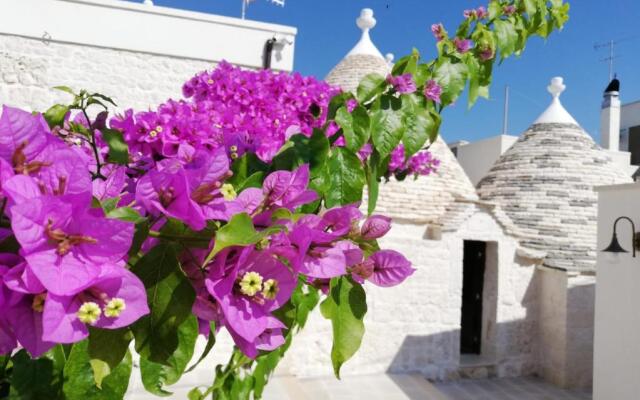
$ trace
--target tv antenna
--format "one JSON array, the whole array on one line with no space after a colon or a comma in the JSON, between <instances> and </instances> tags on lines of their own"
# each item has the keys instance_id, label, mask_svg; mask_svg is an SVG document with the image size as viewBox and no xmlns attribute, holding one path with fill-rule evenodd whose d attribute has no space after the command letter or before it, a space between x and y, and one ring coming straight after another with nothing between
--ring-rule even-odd
<instances>
[{"instance_id":1,"label":"tv antenna","mask_svg":"<svg viewBox=\"0 0 640 400\"><path fill-rule=\"evenodd\" d=\"M629 36L614 40L610 40L606 42L598 43L594 44L594 50L598 51L599 50L604 48L608 48L609 55L599 61L603 62L608 62L609 66L609 82L614 78L614 60L619 58L622 56L616 55L615 51L617 45L623 42L635 39L639 36L635 35L633 36Z\"/></svg>"}]
</instances>

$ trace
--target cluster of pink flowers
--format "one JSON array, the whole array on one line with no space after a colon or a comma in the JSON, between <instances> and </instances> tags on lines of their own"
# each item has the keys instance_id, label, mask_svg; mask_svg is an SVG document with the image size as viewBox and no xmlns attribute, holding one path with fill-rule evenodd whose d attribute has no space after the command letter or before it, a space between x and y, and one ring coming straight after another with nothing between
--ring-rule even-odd
<instances>
[{"instance_id":1,"label":"cluster of pink flowers","mask_svg":"<svg viewBox=\"0 0 640 400\"><path fill-rule=\"evenodd\" d=\"M301 117L319 102L320 115L326 111L328 93L310 89L324 85L303 80L281 85L282 92L297 93L297 104L285 103L279 111L255 108L268 104L260 93L243 94L239 86L229 90L242 93L229 99L222 96L223 86L243 84L236 79L253 80L265 73L238 74L229 66L221 67L232 79L223 73L201 74L187 84L185 91L198 99L196 103L168 102L156 112L134 114L113 120L113 126L126 127L124 135L130 147L145 156L127 165L104 164L108 147L99 147L97 163L86 140L74 141L67 122L51 131L42 116L5 106L0 120L0 188L2 239L14 236L19 248L13 253L0 254L0 353L5 354L21 345L36 358L58 343L74 343L88 337L88 327L114 329L128 326L149 312L144 284L129 268L129 252L134 238L134 223L112 217L95 202L115 201L116 207L128 207L151 223L151 229L158 234L143 241L143 253L159 245L164 224L177 220L196 232L207 228L211 220L223 225L238 216L249 218L257 232L266 232L259 243L246 246L229 246L214 255L215 235L206 249L190 248L180 255L182 268L194 287L197 297L192 309L201 324L201 332L207 336L211 320L231 333L238 347L249 357L255 357L259 350L272 350L282 344L284 324L272 314L289 300L301 275L311 285L326 289L331 278L343 276L385 287L398 284L414 272L410 264L400 253L383 249L366 256L360 246L383 236L390 230L390 219L376 215L366 218L354 204L293 218L299 207L317 200L317 194L308 188L310 173L306 163L293 171L276 171L266 177L261 188L247 188L238 193L228 182L233 155L255 145L257 154L265 156L260 137L272 123L258 128L265 131L232 135L235 123L249 130L248 122L276 118L309 130L316 122ZM250 111L238 120L228 119L229 126L221 134L228 142L207 141L211 132L198 132L191 124L201 118L210 118L219 107L208 103L217 96ZM74 121L90 130L103 123L103 114L93 122L77 116ZM213 84L198 82L219 79L218 95L206 92ZM197 117L192 110L212 106ZM96 173L99 163L102 167L102 178ZM175 113L165 112L176 104ZM158 141L150 140L153 131ZM272 79L282 79L278 73Z\"/></svg>"},{"instance_id":2,"label":"cluster of pink flowers","mask_svg":"<svg viewBox=\"0 0 640 400\"><path fill-rule=\"evenodd\" d=\"M464 10L463 14L465 18L472 18L483 19L487 17L488 16L488 12L486 8L484 6L480 6L479 8L473 9Z\"/></svg>"},{"instance_id":3,"label":"cluster of pink flowers","mask_svg":"<svg viewBox=\"0 0 640 400\"><path fill-rule=\"evenodd\" d=\"M264 162L269 162L290 136L300 133L310 136L314 129L324 126L329 100L340 91L322 81L296 74L274 73L268 70L248 71L223 62L213 71L199 73L183 85L184 100L170 100L159 106L156 111L138 112L127 110L124 115L113 119L110 126L122 131L133 155L137 158L150 157L174 157L183 151L204 148L211 150L223 147L230 157L237 157L246 152L256 153Z\"/></svg>"},{"instance_id":4,"label":"cluster of pink flowers","mask_svg":"<svg viewBox=\"0 0 640 400\"><path fill-rule=\"evenodd\" d=\"M440 164L439 160L433 157L432 153L428 151L421 151L407 159L405 153L404 145L401 144L392 151L389 164L389 172L395 173L419 175L426 176L436 172Z\"/></svg>"},{"instance_id":5,"label":"cluster of pink flowers","mask_svg":"<svg viewBox=\"0 0 640 400\"><path fill-rule=\"evenodd\" d=\"M57 343L73 343L88 337L88 325L106 329L114 329L129 325L148 312L145 290L139 279L125 267L128 252L135 228L132 223L107 218L101 208L92 207L92 197L99 192L109 192L115 188L105 188L106 182L91 182L92 161L82 149L69 147L65 142L50 132L42 116L5 106L0 121L0 167L2 212L3 240L13 236L19 245L19 252L0 254L0 352L4 354L14 349L18 343L36 358Z\"/></svg>"}]
</instances>

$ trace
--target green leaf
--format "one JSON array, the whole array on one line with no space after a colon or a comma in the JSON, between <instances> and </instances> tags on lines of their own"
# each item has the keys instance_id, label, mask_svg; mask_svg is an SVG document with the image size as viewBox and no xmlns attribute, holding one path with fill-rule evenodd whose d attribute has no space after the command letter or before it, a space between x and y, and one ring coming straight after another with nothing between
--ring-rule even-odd
<instances>
[{"instance_id":1,"label":"green leaf","mask_svg":"<svg viewBox=\"0 0 640 400\"><path fill-rule=\"evenodd\" d=\"M112 105L117 107L117 105L112 98L109 97L99 93L94 93L89 96L91 98L98 98L103 100L111 104Z\"/></svg>"},{"instance_id":2,"label":"green leaf","mask_svg":"<svg viewBox=\"0 0 640 400\"><path fill-rule=\"evenodd\" d=\"M417 49L414 48L411 54L402 58L396 62L392 69L391 74L395 76L406 74L408 73L414 75L417 69L417 65L420 58L420 55Z\"/></svg>"},{"instance_id":3,"label":"green leaf","mask_svg":"<svg viewBox=\"0 0 640 400\"><path fill-rule=\"evenodd\" d=\"M142 381L146 390L159 396L168 396L172 394L164 389L164 386L175 384L180 379L193 355L196 341L198 336L198 322L196 316L192 315L178 328L178 347L168 359L167 365L164 365L152 362L144 358L140 359L140 366Z\"/></svg>"},{"instance_id":4,"label":"green leaf","mask_svg":"<svg viewBox=\"0 0 640 400\"><path fill-rule=\"evenodd\" d=\"M138 223L144 219L139 213L139 212L134 209L130 207L121 207L112 210L106 214L107 218L111 218L129 222Z\"/></svg>"},{"instance_id":5,"label":"green leaf","mask_svg":"<svg viewBox=\"0 0 640 400\"><path fill-rule=\"evenodd\" d=\"M400 99L392 96L383 96L381 99L379 109L371 113L371 135L373 143L376 149L382 157L386 157L400 143L405 131L402 121L402 103Z\"/></svg>"},{"instance_id":6,"label":"green leaf","mask_svg":"<svg viewBox=\"0 0 640 400\"><path fill-rule=\"evenodd\" d=\"M537 9L536 0L519 0L523 3L525 12L529 15L530 18L535 15L538 11Z\"/></svg>"},{"instance_id":7,"label":"green leaf","mask_svg":"<svg viewBox=\"0 0 640 400\"><path fill-rule=\"evenodd\" d=\"M165 243L161 243L144 256L133 266L132 270L141 280L145 286L150 309L150 313L137 321L132 327L135 339L135 348L141 357L160 364L169 365L169 360L180 344L178 329L191 313L191 309L196 296L191 284L180 268L176 253L172 246Z\"/></svg>"},{"instance_id":8,"label":"green leaf","mask_svg":"<svg viewBox=\"0 0 640 400\"><path fill-rule=\"evenodd\" d=\"M494 23L494 28L496 36L496 43L501 54L502 59L506 58L515 52L517 43L519 39L518 34L513 24L508 21L496 20Z\"/></svg>"},{"instance_id":9,"label":"green leaf","mask_svg":"<svg viewBox=\"0 0 640 400\"><path fill-rule=\"evenodd\" d=\"M367 192L368 202L368 215L371 215L375 210L379 193L379 178L381 177L381 173L379 165L380 163L380 157L378 152L374 150L371 156L367 162L367 186L368 194Z\"/></svg>"},{"instance_id":10,"label":"green leaf","mask_svg":"<svg viewBox=\"0 0 640 400\"><path fill-rule=\"evenodd\" d=\"M254 173L248 177L236 187L233 189L238 193L244 190L244 189L253 187L256 188L260 188L263 182L265 173L261 171Z\"/></svg>"},{"instance_id":11,"label":"green leaf","mask_svg":"<svg viewBox=\"0 0 640 400\"><path fill-rule=\"evenodd\" d=\"M337 111L335 121L342 129L346 143L346 148L356 153L369 139L369 116L365 108L361 106L357 106L351 114L347 111L346 107L342 107Z\"/></svg>"},{"instance_id":12,"label":"green leaf","mask_svg":"<svg viewBox=\"0 0 640 400\"><path fill-rule=\"evenodd\" d=\"M16 400L38 400L43 399L62 400L63 364L55 361L52 351L37 359L32 360L28 353L24 350L20 350L11 359L13 366L11 377L11 382L9 399Z\"/></svg>"},{"instance_id":13,"label":"green leaf","mask_svg":"<svg viewBox=\"0 0 640 400\"><path fill-rule=\"evenodd\" d=\"M74 97L77 96L71 88L67 86L54 86L53 89L65 92L74 96Z\"/></svg>"},{"instance_id":14,"label":"green leaf","mask_svg":"<svg viewBox=\"0 0 640 400\"><path fill-rule=\"evenodd\" d=\"M403 105L403 112L402 121L406 130L402 139L405 150L405 154L407 158L418 152L424 146L428 139L436 135L438 126L432 119L425 104L416 96L407 95L402 97Z\"/></svg>"},{"instance_id":15,"label":"green leaf","mask_svg":"<svg viewBox=\"0 0 640 400\"><path fill-rule=\"evenodd\" d=\"M432 73L431 68L429 64L419 64L414 75L414 81L417 87L421 87L432 77Z\"/></svg>"},{"instance_id":16,"label":"green leaf","mask_svg":"<svg viewBox=\"0 0 640 400\"><path fill-rule=\"evenodd\" d=\"M43 115L48 124L50 128L57 126L62 126L64 122L65 117L69 111L69 107L61 104L56 104L48 109Z\"/></svg>"},{"instance_id":17,"label":"green leaf","mask_svg":"<svg viewBox=\"0 0 640 400\"><path fill-rule=\"evenodd\" d=\"M242 184L252 176L259 172L266 173L270 167L263 162L253 153L245 153L243 156L233 161L231 168L233 175L227 182L231 184L240 191Z\"/></svg>"},{"instance_id":18,"label":"green leaf","mask_svg":"<svg viewBox=\"0 0 640 400\"><path fill-rule=\"evenodd\" d=\"M333 334L333 345L331 355L335 375L339 380L341 366L354 355L360 347L365 330L363 319L367 311L366 296L363 287L356 283L350 278L344 276L331 279L329 296L320 304L321 314L332 322Z\"/></svg>"},{"instance_id":19,"label":"green leaf","mask_svg":"<svg viewBox=\"0 0 640 400\"><path fill-rule=\"evenodd\" d=\"M448 58L444 58L439 66L435 70L434 78L442 88L441 103L444 107L456 100L464 88L465 88L468 71L466 64L459 62L454 62Z\"/></svg>"},{"instance_id":20,"label":"green leaf","mask_svg":"<svg viewBox=\"0 0 640 400\"><path fill-rule=\"evenodd\" d=\"M213 348L216 342L216 331L215 322L210 322L210 327L209 336L204 350L202 354L196 362L190 367L185 372L190 372L196 368L208 355Z\"/></svg>"},{"instance_id":21,"label":"green leaf","mask_svg":"<svg viewBox=\"0 0 640 400\"><path fill-rule=\"evenodd\" d=\"M325 204L328 209L335 206L349 204L360 201L362 197L363 188L365 183L365 174L360 160L356 155L345 148L335 148L329 162L329 184L330 186L325 198Z\"/></svg>"},{"instance_id":22,"label":"green leaf","mask_svg":"<svg viewBox=\"0 0 640 400\"><path fill-rule=\"evenodd\" d=\"M121 132L117 130L105 128L101 130L103 138L109 147L108 160L110 162L125 165L127 165L129 161L129 157L128 146L124 140Z\"/></svg>"},{"instance_id":23,"label":"green leaf","mask_svg":"<svg viewBox=\"0 0 640 400\"><path fill-rule=\"evenodd\" d=\"M88 349L91 367L94 373L94 379L97 386L101 388L103 379L112 373L124 359L128 351L129 345L133 339L133 335L128 328L114 329L102 329L90 327L88 332L90 332Z\"/></svg>"},{"instance_id":24,"label":"green leaf","mask_svg":"<svg viewBox=\"0 0 640 400\"><path fill-rule=\"evenodd\" d=\"M65 397L65 400L84 400L88 399L105 400L119 400L123 398L127 390L132 369L132 359L131 354L127 351L123 361L107 376L102 380L100 388L96 386L93 371L91 367L89 353L88 349L89 345L87 339L73 345L71 352L64 368L64 376L65 380L63 388Z\"/></svg>"},{"instance_id":25,"label":"green leaf","mask_svg":"<svg viewBox=\"0 0 640 400\"><path fill-rule=\"evenodd\" d=\"M311 286L305 285L300 283L294 291L291 298L291 302L295 307L295 318L298 329L303 329L310 313L317 305L320 298L319 291Z\"/></svg>"},{"instance_id":26,"label":"green leaf","mask_svg":"<svg viewBox=\"0 0 640 400\"><path fill-rule=\"evenodd\" d=\"M357 89L357 99L360 104L365 104L369 102L385 91L387 87L386 78L376 73L372 73L365 76L361 81Z\"/></svg>"},{"instance_id":27,"label":"green leaf","mask_svg":"<svg viewBox=\"0 0 640 400\"><path fill-rule=\"evenodd\" d=\"M109 198L101 201L98 201L105 214L107 214L114 210L117 206L118 202L120 201L120 197L115 197L113 198Z\"/></svg>"},{"instance_id":28,"label":"green leaf","mask_svg":"<svg viewBox=\"0 0 640 400\"><path fill-rule=\"evenodd\" d=\"M303 164L309 164L310 168L310 174L312 178L317 177L323 168L324 168L330 147L329 142L323 131L316 129L310 139L301 134L296 135L291 138L288 143L288 148L280 153L273 159L272 166L273 170L292 170Z\"/></svg>"},{"instance_id":29,"label":"green leaf","mask_svg":"<svg viewBox=\"0 0 640 400\"><path fill-rule=\"evenodd\" d=\"M490 2L487 9L488 13L488 17L491 21L492 20L497 18L503 14L503 7L500 1L495 0Z\"/></svg>"},{"instance_id":30,"label":"green leaf","mask_svg":"<svg viewBox=\"0 0 640 400\"><path fill-rule=\"evenodd\" d=\"M215 240L215 246L207 260L211 258L224 249L231 246L246 246L258 243L264 236L255 230L251 217L246 213L240 213L233 216L227 224L218 230ZM205 265L208 263L205 260Z\"/></svg>"}]
</instances>

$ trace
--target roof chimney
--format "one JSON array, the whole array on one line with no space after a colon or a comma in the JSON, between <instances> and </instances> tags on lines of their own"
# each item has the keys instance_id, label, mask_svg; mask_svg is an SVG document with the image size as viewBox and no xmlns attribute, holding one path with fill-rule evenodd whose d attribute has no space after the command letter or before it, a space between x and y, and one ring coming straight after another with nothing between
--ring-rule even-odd
<instances>
[{"instance_id":1,"label":"roof chimney","mask_svg":"<svg viewBox=\"0 0 640 400\"><path fill-rule=\"evenodd\" d=\"M601 122L600 126L601 142L602 148L613 151L619 151L620 129L620 108L621 104L619 96L620 84L619 80L614 77L605 90L601 109Z\"/></svg>"}]
</instances>

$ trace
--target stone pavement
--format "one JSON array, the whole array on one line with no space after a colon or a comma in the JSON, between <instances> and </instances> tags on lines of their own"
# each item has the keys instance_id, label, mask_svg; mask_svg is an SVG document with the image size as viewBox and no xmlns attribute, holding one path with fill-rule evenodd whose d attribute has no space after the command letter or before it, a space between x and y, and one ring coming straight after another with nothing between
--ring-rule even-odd
<instances>
[{"instance_id":1,"label":"stone pavement","mask_svg":"<svg viewBox=\"0 0 640 400\"><path fill-rule=\"evenodd\" d=\"M433 384L437 389L444 394L445 398L449 400L591 400L591 394L586 392L571 392L559 389L536 378L504 378L502 379L464 380L453 382L439 383Z\"/></svg>"},{"instance_id":2,"label":"stone pavement","mask_svg":"<svg viewBox=\"0 0 640 400\"><path fill-rule=\"evenodd\" d=\"M359 400L363 399L368 400L591 400L591 394L564 391L535 378L516 378L472 380L468 379L453 382L431 383L417 375L368 375L370 376L346 377L341 382L331 378L313 379L296 379L292 377L279 376L273 380L272 385L265 394L264 400Z\"/></svg>"},{"instance_id":3,"label":"stone pavement","mask_svg":"<svg viewBox=\"0 0 640 400\"><path fill-rule=\"evenodd\" d=\"M453 382L431 383L417 375L381 375L371 375L346 377L339 381L332 377L322 378L298 379L292 376L281 375L273 378L264 395L263 400L591 400L591 395L587 393L570 392L556 388L536 378L514 378L473 380L467 379ZM178 386L171 389L174 393L170 399L187 399L188 386ZM150 394L136 391L127 396L127 400L145 400L158 398Z\"/></svg>"}]
</instances>

